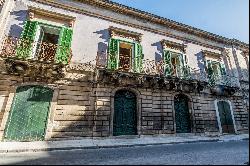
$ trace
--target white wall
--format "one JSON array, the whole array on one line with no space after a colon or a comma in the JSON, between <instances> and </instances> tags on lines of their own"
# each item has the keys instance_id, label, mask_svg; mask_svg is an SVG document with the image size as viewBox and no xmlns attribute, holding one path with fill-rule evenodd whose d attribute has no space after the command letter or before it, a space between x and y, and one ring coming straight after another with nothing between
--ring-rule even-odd
<instances>
[{"instance_id":1,"label":"white wall","mask_svg":"<svg viewBox=\"0 0 250 166\"><path fill-rule=\"evenodd\" d=\"M127 26L102 19L92 16L88 16L83 14L69 11L42 4L27 0L23 0L19 1L16 1L15 7L10 17L9 21L9 25L5 33L16 36L19 36L22 30L23 24L27 17L27 12L28 6L31 6L62 14L77 18L76 19L73 29L73 34L72 49L73 53L72 62L76 62L80 63L87 62L91 61L95 59L98 51L107 51L107 48L109 37L108 27L112 26L120 28L143 34L142 39L143 52L145 56L145 59L155 60L161 58L162 54L162 47L160 43L162 39L170 40L178 43L183 44L184 42L171 37L158 34L140 29ZM193 38L207 44L211 44L219 47L223 47L223 44L217 44L213 42L188 34L182 32L178 32L169 28L143 21L106 10L80 3L71 1L59 0L60 2L74 6L86 11L96 12L100 14L104 15L108 17L114 17L114 19L119 19L135 24L142 25L161 30L183 37L186 37L191 39ZM191 43L187 43L187 50L186 54L188 58L188 64L193 68L199 69L200 67L203 71L204 65L203 56L201 53L202 50L206 50L221 53L221 51L208 48L195 44ZM232 48L226 46L230 51L230 56L232 67L236 69L236 66L234 61L234 57L232 53ZM237 70L233 71L235 76L238 76Z\"/></svg>"}]
</instances>

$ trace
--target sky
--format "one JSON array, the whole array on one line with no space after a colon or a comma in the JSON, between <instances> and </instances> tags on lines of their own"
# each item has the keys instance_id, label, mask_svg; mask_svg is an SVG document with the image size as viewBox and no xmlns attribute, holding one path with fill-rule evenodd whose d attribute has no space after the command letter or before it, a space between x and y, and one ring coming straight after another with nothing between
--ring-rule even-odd
<instances>
[{"instance_id":1,"label":"sky","mask_svg":"<svg viewBox=\"0 0 250 166\"><path fill-rule=\"evenodd\" d=\"M117 2L124 5L128 6L155 14L181 23L201 29L221 36L233 39L234 38L246 43L249 43L249 0L112 0L113 2Z\"/></svg>"}]
</instances>

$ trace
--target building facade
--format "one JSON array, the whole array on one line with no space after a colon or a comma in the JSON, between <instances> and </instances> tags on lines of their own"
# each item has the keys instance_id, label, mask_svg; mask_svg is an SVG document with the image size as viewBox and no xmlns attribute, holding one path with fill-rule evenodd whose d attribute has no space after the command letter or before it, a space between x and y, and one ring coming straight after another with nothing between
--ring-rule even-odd
<instances>
[{"instance_id":1,"label":"building facade","mask_svg":"<svg viewBox=\"0 0 250 166\"><path fill-rule=\"evenodd\" d=\"M240 41L223 37L164 18L119 4L104 0L9 0L2 1L0 29L0 99L0 140L5 141L29 141L67 139L89 137L108 137L128 135L155 135L162 134L175 135L181 133L187 133L197 135L239 134L248 132L249 98L249 45Z\"/></svg>"}]
</instances>

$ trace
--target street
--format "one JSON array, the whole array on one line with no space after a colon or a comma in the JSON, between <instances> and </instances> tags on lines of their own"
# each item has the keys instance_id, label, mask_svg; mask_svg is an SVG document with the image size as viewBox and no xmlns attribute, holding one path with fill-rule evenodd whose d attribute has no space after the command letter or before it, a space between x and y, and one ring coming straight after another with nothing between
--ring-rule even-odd
<instances>
[{"instance_id":1,"label":"street","mask_svg":"<svg viewBox=\"0 0 250 166\"><path fill-rule=\"evenodd\" d=\"M94 149L73 150L67 151L36 152L14 153L0 154L0 164L26 164L30 165L41 164L45 165L50 164L78 165L82 164L87 165L112 165L116 164L127 165L145 165L149 164L154 165L165 165L169 164L190 165L213 165L217 164L232 165L243 165L249 161L249 141L232 141L228 142L210 142L196 143L178 144L150 146L114 148Z\"/></svg>"}]
</instances>

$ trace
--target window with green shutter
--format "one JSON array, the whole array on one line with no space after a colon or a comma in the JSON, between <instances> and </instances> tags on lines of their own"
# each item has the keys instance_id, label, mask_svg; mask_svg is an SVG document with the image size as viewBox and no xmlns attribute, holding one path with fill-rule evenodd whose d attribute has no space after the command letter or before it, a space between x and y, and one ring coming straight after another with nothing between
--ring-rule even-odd
<instances>
[{"instance_id":1,"label":"window with green shutter","mask_svg":"<svg viewBox=\"0 0 250 166\"><path fill-rule=\"evenodd\" d=\"M164 49L164 57L163 55L164 61L164 72L165 76L171 76L172 75L172 71L171 58L171 52L169 51L165 51Z\"/></svg>"},{"instance_id":2,"label":"window with green shutter","mask_svg":"<svg viewBox=\"0 0 250 166\"><path fill-rule=\"evenodd\" d=\"M73 30L70 28L57 26L44 23L36 21L26 21L16 53L17 57L22 59L33 58L44 61L52 61L57 63L68 64L70 56L71 56L71 45Z\"/></svg>"},{"instance_id":3,"label":"window with green shutter","mask_svg":"<svg viewBox=\"0 0 250 166\"><path fill-rule=\"evenodd\" d=\"M190 69L187 64L187 60L186 55L179 53L173 52L168 50L164 50L163 52L164 68L164 75L167 76L172 76L177 77L184 78L184 76L187 77L190 72Z\"/></svg>"},{"instance_id":4,"label":"window with green shutter","mask_svg":"<svg viewBox=\"0 0 250 166\"><path fill-rule=\"evenodd\" d=\"M134 72L139 73L141 73L142 69L142 65L143 55L142 45L139 43L135 43L135 49L134 64Z\"/></svg>"},{"instance_id":5,"label":"window with green shutter","mask_svg":"<svg viewBox=\"0 0 250 166\"><path fill-rule=\"evenodd\" d=\"M24 26L24 30L22 32L20 40L17 47L16 54L17 57L22 59L26 59L31 57L32 55L33 44L35 37L37 28L39 23L36 21L26 21Z\"/></svg>"},{"instance_id":6,"label":"window with green shutter","mask_svg":"<svg viewBox=\"0 0 250 166\"><path fill-rule=\"evenodd\" d=\"M137 42L132 42L124 40L111 38L109 42L108 51L109 54L108 59L108 69L113 70L117 70L121 71L130 72L141 73L142 69L143 52L141 44Z\"/></svg>"},{"instance_id":7,"label":"window with green shutter","mask_svg":"<svg viewBox=\"0 0 250 166\"><path fill-rule=\"evenodd\" d=\"M219 81L223 79L222 77L225 75L226 75L226 71L225 66L224 64L219 62L210 60L206 60L205 62L206 62L205 64L208 77L208 80L211 85L213 85L217 83Z\"/></svg>"},{"instance_id":8,"label":"window with green shutter","mask_svg":"<svg viewBox=\"0 0 250 166\"><path fill-rule=\"evenodd\" d=\"M113 70L114 70L118 69L118 65L119 53L118 55L119 51L119 41L116 39L111 38L109 42L109 46L108 49L109 47L108 54L109 52L108 61L108 69Z\"/></svg>"},{"instance_id":9,"label":"window with green shutter","mask_svg":"<svg viewBox=\"0 0 250 166\"><path fill-rule=\"evenodd\" d=\"M61 29L59 41L58 46L56 57L56 63L68 64L71 52L71 45L73 30L69 28L62 27Z\"/></svg>"}]
</instances>

